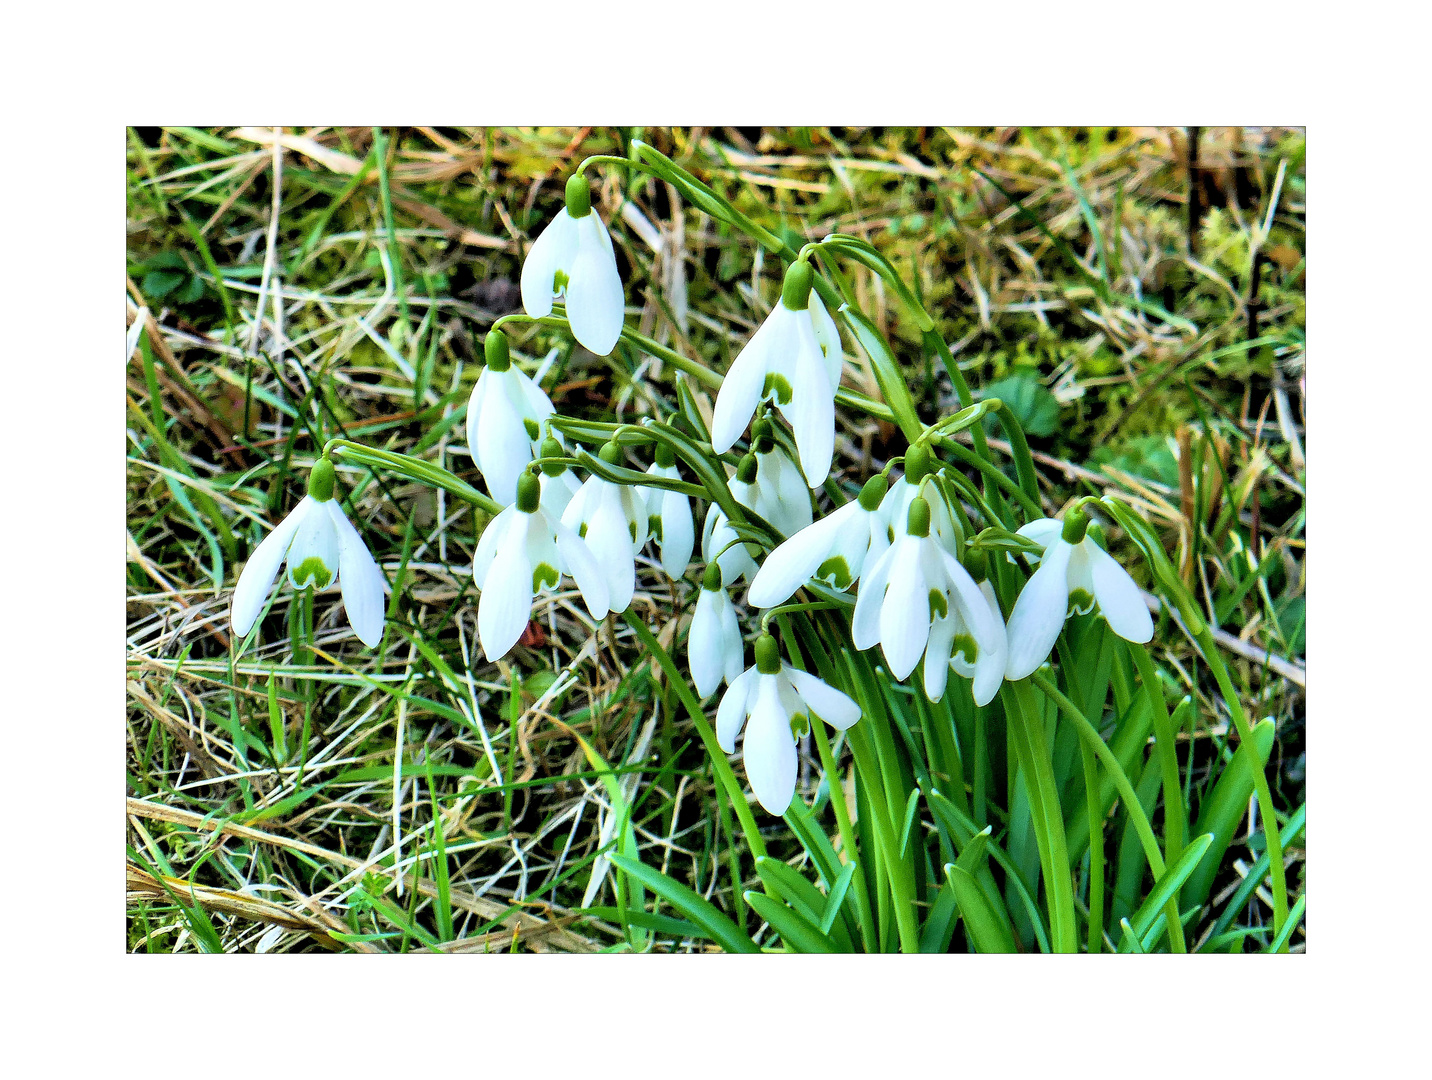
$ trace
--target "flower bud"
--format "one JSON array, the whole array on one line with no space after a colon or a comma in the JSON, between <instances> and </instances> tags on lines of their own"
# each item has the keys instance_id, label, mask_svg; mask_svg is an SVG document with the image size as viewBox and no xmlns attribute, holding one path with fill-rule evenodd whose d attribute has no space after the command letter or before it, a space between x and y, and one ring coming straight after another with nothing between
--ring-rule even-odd
<instances>
[{"instance_id":1,"label":"flower bud","mask_svg":"<svg viewBox=\"0 0 1432 1080\"><path fill-rule=\"evenodd\" d=\"M591 201L589 183L582 174L575 174L567 180L565 191L566 208L569 215L576 220L585 217L590 213L590 205Z\"/></svg>"},{"instance_id":2,"label":"flower bud","mask_svg":"<svg viewBox=\"0 0 1432 1080\"><path fill-rule=\"evenodd\" d=\"M858 500L862 508L869 512L873 512L878 508L888 489L888 484L883 474L877 474L869 479L862 488Z\"/></svg>"},{"instance_id":3,"label":"flower bud","mask_svg":"<svg viewBox=\"0 0 1432 1080\"><path fill-rule=\"evenodd\" d=\"M808 262L803 260L798 260L786 271L782 293L782 304L787 308L794 311L806 310L809 306L809 296L813 281L813 272Z\"/></svg>"},{"instance_id":4,"label":"flower bud","mask_svg":"<svg viewBox=\"0 0 1432 1080\"><path fill-rule=\"evenodd\" d=\"M518 478L516 505L520 512L530 514L537 510L540 500L540 482L537 476L530 470L524 470Z\"/></svg>"},{"instance_id":5,"label":"flower bud","mask_svg":"<svg viewBox=\"0 0 1432 1080\"><path fill-rule=\"evenodd\" d=\"M714 561L707 566L703 577L702 588L712 592L720 590L723 586L723 575L719 563Z\"/></svg>"},{"instance_id":6,"label":"flower bud","mask_svg":"<svg viewBox=\"0 0 1432 1080\"><path fill-rule=\"evenodd\" d=\"M1066 514L1063 523L1062 538L1066 543L1077 544L1084 540L1089 523L1087 515L1076 509Z\"/></svg>"},{"instance_id":7,"label":"flower bud","mask_svg":"<svg viewBox=\"0 0 1432 1080\"><path fill-rule=\"evenodd\" d=\"M505 333L500 330L494 330L489 332L485 340L484 347L485 356L488 367L495 372L506 372L511 365L509 350L509 344Z\"/></svg>"},{"instance_id":8,"label":"flower bud","mask_svg":"<svg viewBox=\"0 0 1432 1080\"><path fill-rule=\"evenodd\" d=\"M317 502L325 502L332 499L335 482L335 469L327 457L321 457L309 474L307 494Z\"/></svg>"},{"instance_id":9,"label":"flower bud","mask_svg":"<svg viewBox=\"0 0 1432 1080\"><path fill-rule=\"evenodd\" d=\"M560 443L553 437L549 435L542 441L540 449L540 456L547 458L559 457L563 455L563 449ZM550 477L554 477L566 471L567 466L559 463L546 463L541 466L541 472Z\"/></svg>"},{"instance_id":10,"label":"flower bud","mask_svg":"<svg viewBox=\"0 0 1432 1080\"><path fill-rule=\"evenodd\" d=\"M768 633L762 633L758 638L755 644L756 667L761 674L769 675L779 673L781 666L779 648L773 636Z\"/></svg>"},{"instance_id":11,"label":"flower bud","mask_svg":"<svg viewBox=\"0 0 1432 1080\"><path fill-rule=\"evenodd\" d=\"M928 502L923 498L917 496L910 505L907 517L907 535L914 537L928 537L930 529L930 508Z\"/></svg>"},{"instance_id":12,"label":"flower bud","mask_svg":"<svg viewBox=\"0 0 1432 1080\"><path fill-rule=\"evenodd\" d=\"M909 448L904 457L904 471L905 479L911 483L918 483L928 474L932 471L932 463L930 451L921 443L916 443Z\"/></svg>"}]
</instances>

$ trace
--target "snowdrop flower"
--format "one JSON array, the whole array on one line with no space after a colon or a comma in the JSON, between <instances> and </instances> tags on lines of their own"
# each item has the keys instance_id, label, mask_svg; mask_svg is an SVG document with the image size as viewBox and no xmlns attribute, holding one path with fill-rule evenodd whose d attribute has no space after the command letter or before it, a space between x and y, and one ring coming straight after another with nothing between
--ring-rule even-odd
<instances>
[{"instance_id":1,"label":"snowdrop flower","mask_svg":"<svg viewBox=\"0 0 1432 1080\"><path fill-rule=\"evenodd\" d=\"M591 211L589 185L580 173L566 181L566 205L531 246L521 271L520 286L524 309L533 319L550 315L555 298L564 297L567 321L576 340L596 355L609 355L619 338L624 318L624 292L608 230L598 215Z\"/></svg>"},{"instance_id":2,"label":"snowdrop flower","mask_svg":"<svg viewBox=\"0 0 1432 1080\"><path fill-rule=\"evenodd\" d=\"M770 524L783 536L790 537L812 524L813 516L810 497L800 473L785 451L774 443L768 436L757 440L755 447L757 474L754 486L754 504L751 508Z\"/></svg>"},{"instance_id":3,"label":"snowdrop flower","mask_svg":"<svg viewBox=\"0 0 1432 1080\"><path fill-rule=\"evenodd\" d=\"M593 619L603 618L608 610L607 582L586 543L576 533L546 512L540 505L540 483L532 471L525 471L517 481L516 501L495 516L483 533L473 560L474 583L480 591L478 614L479 639L489 662L504 656L518 641L529 620L536 592L554 588L564 573L573 578Z\"/></svg>"},{"instance_id":4,"label":"snowdrop flower","mask_svg":"<svg viewBox=\"0 0 1432 1080\"><path fill-rule=\"evenodd\" d=\"M743 671L744 644L736 614L722 581L722 574L719 564L713 563L707 567L688 634L688 662L691 675L699 696L705 698L718 688L723 679L732 685Z\"/></svg>"},{"instance_id":5,"label":"snowdrop flower","mask_svg":"<svg viewBox=\"0 0 1432 1080\"><path fill-rule=\"evenodd\" d=\"M858 703L816 677L782 662L775 639L764 632L755 644L756 663L731 682L717 710L717 743L728 753L734 752L736 736L745 722L744 759L748 780L762 807L773 815L783 815L792 800L797 773L796 732L808 730L809 718L814 715L838 730L846 730L861 717Z\"/></svg>"},{"instance_id":6,"label":"snowdrop flower","mask_svg":"<svg viewBox=\"0 0 1432 1080\"><path fill-rule=\"evenodd\" d=\"M966 659L977 660L981 653L1003 651L1003 626L993 617L987 600L966 570L931 532L931 505L922 496L912 499L905 529L864 575L852 618L852 641L859 650L880 644L892 677L903 681L914 668L932 638L933 624L943 618L935 644L941 654L927 657L927 665L945 666L950 656L945 637L952 643L959 632L967 632ZM991 689L982 683L977 688L977 703L984 704L998 690L998 679ZM944 684L937 680L941 693Z\"/></svg>"},{"instance_id":7,"label":"snowdrop flower","mask_svg":"<svg viewBox=\"0 0 1432 1080\"><path fill-rule=\"evenodd\" d=\"M1139 589L1128 573L1087 535L1088 518L1077 510L1066 515L1064 521L1042 518L1019 528L1018 533L1045 547L1036 570L1024 586L1011 613L1008 626L1009 651L1005 676L1013 681L1031 675L1048 658L1069 613L1085 614L1097 607L1115 633L1130 642L1146 643L1153 637L1153 623Z\"/></svg>"},{"instance_id":8,"label":"snowdrop flower","mask_svg":"<svg viewBox=\"0 0 1432 1080\"><path fill-rule=\"evenodd\" d=\"M801 586L813 578L842 591L847 590L860 576L871 550L881 553L888 544L885 521L876 513L887 490L883 475L876 475L866 483L859 497L796 533L773 550L761 566L748 590L747 601L755 607L770 608L783 603Z\"/></svg>"},{"instance_id":9,"label":"snowdrop flower","mask_svg":"<svg viewBox=\"0 0 1432 1080\"><path fill-rule=\"evenodd\" d=\"M609 609L619 613L629 606L635 588L635 556L648 540L648 517L645 503L638 491L630 487L612 483L592 474L569 502L561 521L585 540L607 583ZM621 451L615 442L607 442L598 453L601 459L610 464L620 463Z\"/></svg>"},{"instance_id":10,"label":"snowdrop flower","mask_svg":"<svg viewBox=\"0 0 1432 1080\"><path fill-rule=\"evenodd\" d=\"M924 687L927 698L935 703L944 695L950 668L973 682L972 692L977 705L985 705L996 695L1004 679L1007 649L1007 642L1003 615L991 584L985 577L986 559L982 552L972 551L966 555L966 567L984 599L995 630L986 641L986 648L981 648L972 628L962 615L959 602L950 606L944 615L938 615L932 620L924 664Z\"/></svg>"},{"instance_id":11,"label":"snowdrop flower","mask_svg":"<svg viewBox=\"0 0 1432 1080\"><path fill-rule=\"evenodd\" d=\"M662 567L670 578L677 580L683 576L692 554L695 542L694 524L689 497L679 492L650 487L642 489L646 501L648 528L658 547ZM680 480L680 474L675 464L674 452L665 442L657 442L654 462L647 470L648 474L672 480Z\"/></svg>"},{"instance_id":12,"label":"snowdrop flower","mask_svg":"<svg viewBox=\"0 0 1432 1080\"><path fill-rule=\"evenodd\" d=\"M358 638L369 647L377 645L382 635L386 606L384 598L386 579L362 540L333 497L335 471L328 458L321 458L310 473L307 495L259 545L243 569L231 598L231 626L240 639L249 633L270 592L281 564L287 559L289 584L296 590L312 587L319 592L338 582L348 620Z\"/></svg>"},{"instance_id":13,"label":"snowdrop flower","mask_svg":"<svg viewBox=\"0 0 1432 1080\"><path fill-rule=\"evenodd\" d=\"M748 580L756 575L757 567L745 544L738 541L738 535L717 503L711 502L704 522L701 546L702 558L705 563L719 562L724 582L730 585L744 577ZM735 476L728 480L727 485L737 503L749 509L754 509L757 465L754 453L742 457Z\"/></svg>"},{"instance_id":14,"label":"snowdrop flower","mask_svg":"<svg viewBox=\"0 0 1432 1080\"><path fill-rule=\"evenodd\" d=\"M942 494L932 478L938 465L924 444L918 443L909 448L905 456L903 481L893 485L881 503L877 514L884 524L883 534L866 560L872 563L899 536L905 533L910 505L917 496L924 497L930 506L932 535L951 555L955 553L955 523Z\"/></svg>"},{"instance_id":15,"label":"snowdrop flower","mask_svg":"<svg viewBox=\"0 0 1432 1080\"><path fill-rule=\"evenodd\" d=\"M810 489L819 487L828 476L834 450L835 422L834 399L840 380L842 360L837 327L812 287L813 273L808 263L799 260L786 272L781 299L734 360L720 388L713 413L712 444L718 454L728 451L748 425L759 401L770 399L792 426L803 473Z\"/></svg>"},{"instance_id":16,"label":"snowdrop flower","mask_svg":"<svg viewBox=\"0 0 1432 1080\"><path fill-rule=\"evenodd\" d=\"M518 476L533 459L538 448L543 422L556 411L549 398L531 378L511 364L507 337L500 329L489 332L484 346L487 363L475 386L468 406L466 425L469 450L494 500L506 507L515 500Z\"/></svg>"}]
</instances>

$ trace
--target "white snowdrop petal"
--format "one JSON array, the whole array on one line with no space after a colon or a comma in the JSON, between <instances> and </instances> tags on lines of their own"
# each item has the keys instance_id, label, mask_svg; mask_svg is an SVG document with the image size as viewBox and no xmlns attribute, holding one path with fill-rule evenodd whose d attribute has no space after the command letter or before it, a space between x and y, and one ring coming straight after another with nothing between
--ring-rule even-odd
<instances>
[{"instance_id":1,"label":"white snowdrop petal","mask_svg":"<svg viewBox=\"0 0 1432 1080\"><path fill-rule=\"evenodd\" d=\"M781 345L781 321L778 314L784 307L779 303L733 360L718 393L713 412L711 429L712 447L718 453L725 453L744 432L762 395L766 377L771 368L774 352Z\"/></svg>"},{"instance_id":2,"label":"white snowdrop petal","mask_svg":"<svg viewBox=\"0 0 1432 1080\"><path fill-rule=\"evenodd\" d=\"M540 428L546 418L555 413L555 408L548 397L535 380L514 365L509 370L509 392L521 416L536 421ZM539 429L539 438L531 440L535 447L540 446L541 436ZM560 434L556 436L560 442Z\"/></svg>"},{"instance_id":3,"label":"white snowdrop petal","mask_svg":"<svg viewBox=\"0 0 1432 1080\"><path fill-rule=\"evenodd\" d=\"M609 609L609 591L605 576L585 541L577 533L560 521L549 519L555 533L559 557L562 563L561 569L575 581L590 615L595 619L604 618Z\"/></svg>"},{"instance_id":4,"label":"white snowdrop petal","mask_svg":"<svg viewBox=\"0 0 1432 1080\"><path fill-rule=\"evenodd\" d=\"M1021 679L1033 673L1047 658L1064 624L1068 601L1067 573L1072 547L1061 539L1056 539L1047 547L1040 565L1024 586L1011 613L1007 628L1008 650L1006 677L1012 680Z\"/></svg>"},{"instance_id":5,"label":"white snowdrop petal","mask_svg":"<svg viewBox=\"0 0 1432 1080\"><path fill-rule=\"evenodd\" d=\"M830 542L830 523L835 520L835 515L831 515L798 532L772 550L761 565L747 592L747 602L756 607L767 608L776 606L786 601L795 591L809 580L828 555Z\"/></svg>"},{"instance_id":6,"label":"white snowdrop petal","mask_svg":"<svg viewBox=\"0 0 1432 1080\"><path fill-rule=\"evenodd\" d=\"M700 698L706 698L718 688L724 673L723 636L718 603L719 593L702 588L699 593L688 636L688 663L693 683Z\"/></svg>"},{"instance_id":7,"label":"white snowdrop petal","mask_svg":"<svg viewBox=\"0 0 1432 1080\"><path fill-rule=\"evenodd\" d=\"M356 529L343 513L336 499L323 503L335 527L339 548L339 577L344 607L349 623L360 640L370 648L376 646L382 637L386 611L385 592L386 578Z\"/></svg>"},{"instance_id":8,"label":"white snowdrop petal","mask_svg":"<svg viewBox=\"0 0 1432 1080\"><path fill-rule=\"evenodd\" d=\"M482 589L498 548L519 512L514 504L505 508L487 524L480 538L472 563L473 583L476 588Z\"/></svg>"},{"instance_id":9,"label":"white snowdrop petal","mask_svg":"<svg viewBox=\"0 0 1432 1080\"><path fill-rule=\"evenodd\" d=\"M521 394L520 387L514 386L510 369L506 372L489 372L491 384L482 403L483 408L476 435L475 458L493 499L506 507L515 501L517 480L521 472L533 459L532 442L527 432L514 397Z\"/></svg>"},{"instance_id":10,"label":"white snowdrop petal","mask_svg":"<svg viewBox=\"0 0 1432 1080\"><path fill-rule=\"evenodd\" d=\"M914 668L925 648L930 628L929 607L929 585L924 572L923 559L919 558L920 539L904 537L892 550L894 564L890 572L889 583L880 615L880 639L883 652L892 676L903 681Z\"/></svg>"},{"instance_id":11,"label":"white snowdrop petal","mask_svg":"<svg viewBox=\"0 0 1432 1080\"><path fill-rule=\"evenodd\" d=\"M304 518L317 503L306 495L283 520L260 543L244 566L231 596L230 615L233 632L240 638L247 636L272 589L276 577L296 532Z\"/></svg>"},{"instance_id":12,"label":"white snowdrop petal","mask_svg":"<svg viewBox=\"0 0 1432 1080\"><path fill-rule=\"evenodd\" d=\"M529 250L521 271L520 286L525 313L535 319L550 315L555 294L554 278L558 269L569 273L577 246L577 223L563 207L538 237Z\"/></svg>"},{"instance_id":13,"label":"white snowdrop petal","mask_svg":"<svg viewBox=\"0 0 1432 1080\"><path fill-rule=\"evenodd\" d=\"M674 580L679 580L684 574L691 559L695 544L694 524L689 498L677 492L663 492L660 514L663 536L660 546L661 563L665 572Z\"/></svg>"},{"instance_id":14,"label":"white snowdrop petal","mask_svg":"<svg viewBox=\"0 0 1432 1080\"><path fill-rule=\"evenodd\" d=\"M585 540L594 559L602 571L607 583L609 609L615 612L625 611L630 604L635 584L635 572L631 538L627 520L616 497L615 486L594 477L588 481L614 490L598 490L589 495L590 512Z\"/></svg>"},{"instance_id":15,"label":"white snowdrop petal","mask_svg":"<svg viewBox=\"0 0 1432 1080\"><path fill-rule=\"evenodd\" d=\"M1154 627L1150 612L1135 581L1114 559L1090 540L1086 539L1083 544L1085 556L1091 570L1094 595L1101 612L1114 632L1126 640L1137 643L1146 643L1152 639Z\"/></svg>"},{"instance_id":16,"label":"white snowdrop petal","mask_svg":"<svg viewBox=\"0 0 1432 1080\"><path fill-rule=\"evenodd\" d=\"M794 359L794 395L790 405L780 409L792 425L802 469L809 488L818 488L828 477L834 450L835 428L834 388L830 383L824 359L809 319L797 321L796 345L797 349Z\"/></svg>"},{"instance_id":17,"label":"white snowdrop petal","mask_svg":"<svg viewBox=\"0 0 1432 1080\"><path fill-rule=\"evenodd\" d=\"M616 503L628 527L628 536L631 543L633 557L638 553L650 537L646 504L640 493L632 488L624 486L612 485L616 490Z\"/></svg>"},{"instance_id":18,"label":"white snowdrop petal","mask_svg":"<svg viewBox=\"0 0 1432 1080\"><path fill-rule=\"evenodd\" d=\"M842 375L843 361L838 328L834 320L817 292L811 291L809 309L814 332L823 354L824 362L832 393L839 387Z\"/></svg>"},{"instance_id":19,"label":"white snowdrop petal","mask_svg":"<svg viewBox=\"0 0 1432 1080\"><path fill-rule=\"evenodd\" d=\"M926 696L932 703L940 701L946 689L951 662L952 642L961 622L952 612L950 617L937 617L932 621L924 659L923 683Z\"/></svg>"},{"instance_id":20,"label":"white snowdrop petal","mask_svg":"<svg viewBox=\"0 0 1432 1080\"><path fill-rule=\"evenodd\" d=\"M543 472L539 477L540 491L539 504L554 522L560 521L575 494L581 489L581 483L569 469L552 477Z\"/></svg>"},{"instance_id":21,"label":"white snowdrop petal","mask_svg":"<svg viewBox=\"0 0 1432 1080\"><path fill-rule=\"evenodd\" d=\"M624 316L624 294L621 280L609 239L604 246L605 227L593 211L577 221L578 246L570 273L571 279L566 291L566 312L574 337L589 350L601 356L609 355L620 337Z\"/></svg>"},{"instance_id":22,"label":"white snowdrop petal","mask_svg":"<svg viewBox=\"0 0 1432 1080\"><path fill-rule=\"evenodd\" d=\"M465 429L470 455L477 464L477 448L480 419L483 403L490 388L491 380L488 369L484 367L480 373L469 400L465 423Z\"/></svg>"},{"instance_id":23,"label":"white snowdrop petal","mask_svg":"<svg viewBox=\"0 0 1432 1080\"><path fill-rule=\"evenodd\" d=\"M723 672L728 684L742 673L744 662L744 641L734 608L723 589L719 596L719 607L723 664Z\"/></svg>"},{"instance_id":24,"label":"white snowdrop petal","mask_svg":"<svg viewBox=\"0 0 1432 1080\"><path fill-rule=\"evenodd\" d=\"M1042 518L1028 523L1017 530L1018 535L1023 536L1046 548L1053 542L1061 537L1063 526L1062 522L1052 518ZM1037 566L1040 560L1040 556L1034 555L1028 555L1029 563Z\"/></svg>"},{"instance_id":25,"label":"white snowdrop petal","mask_svg":"<svg viewBox=\"0 0 1432 1080\"><path fill-rule=\"evenodd\" d=\"M526 549L526 532L529 522L529 515L520 515L497 552L488 575L488 581L479 598L478 613L479 639L488 662L494 661L506 655L517 642L529 620L533 601L532 572Z\"/></svg>"},{"instance_id":26,"label":"white snowdrop petal","mask_svg":"<svg viewBox=\"0 0 1432 1080\"><path fill-rule=\"evenodd\" d=\"M718 707L716 719L716 733L718 744L727 754L734 752L736 738L748 714L748 700L759 673L757 668L753 665L731 681Z\"/></svg>"},{"instance_id":27,"label":"white snowdrop petal","mask_svg":"<svg viewBox=\"0 0 1432 1080\"><path fill-rule=\"evenodd\" d=\"M797 769L797 754L789 716L780 703L778 682L776 676L760 676L746 731L743 751L746 774L757 799L767 812L778 816L786 812L793 795Z\"/></svg>"},{"instance_id":28,"label":"white snowdrop petal","mask_svg":"<svg viewBox=\"0 0 1432 1080\"><path fill-rule=\"evenodd\" d=\"M897 552L892 544L874 564L861 581L852 618L852 642L858 650L869 649L881 641L880 618L893 561L892 556Z\"/></svg>"},{"instance_id":29,"label":"white snowdrop petal","mask_svg":"<svg viewBox=\"0 0 1432 1080\"><path fill-rule=\"evenodd\" d=\"M976 660L972 691L976 705L987 705L997 695L1004 680L1007 660L1007 632L996 594L990 581L980 582L979 589L985 599L995 631L990 645L980 644L980 654Z\"/></svg>"},{"instance_id":30,"label":"white snowdrop petal","mask_svg":"<svg viewBox=\"0 0 1432 1080\"><path fill-rule=\"evenodd\" d=\"M800 697L815 715L830 726L839 730L846 730L861 718L860 706L846 694L832 687L816 676L784 664L783 671Z\"/></svg>"}]
</instances>

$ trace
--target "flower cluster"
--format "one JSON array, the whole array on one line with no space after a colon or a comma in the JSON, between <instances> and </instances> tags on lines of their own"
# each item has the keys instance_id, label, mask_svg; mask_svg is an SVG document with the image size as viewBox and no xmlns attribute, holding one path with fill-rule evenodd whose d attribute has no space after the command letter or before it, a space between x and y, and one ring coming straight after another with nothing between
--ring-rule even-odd
<instances>
[{"instance_id":1,"label":"flower cluster","mask_svg":"<svg viewBox=\"0 0 1432 1080\"><path fill-rule=\"evenodd\" d=\"M1098 610L1115 633L1133 642L1149 641L1154 626L1131 577L1087 533L1087 517L1078 504L1058 520L1042 518L986 543L972 536L951 468L932 454L929 431L909 447L894 483L886 472L871 478L855 498L818 517L813 492L827 487L835 448L835 399L843 365L839 328L821 298L811 264L800 258L786 270L780 299L731 364L711 412L709 441L657 437L657 426L613 427L597 458L571 458L553 402L514 361L505 331L494 326L483 344L486 362L467 404L468 449L492 499L501 507L482 532L472 563L480 644L489 662L505 656L524 634L536 597L572 580L592 620L628 610L637 589L637 556L653 540L659 567L673 581L684 578L697 544L690 485L679 464L681 447L691 474L725 467L724 491L710 489L700 540L701 580L686 642L691 681L702 699L728 684L716 714L716 741L729 754L743 725L745 769L756 797L771 814L784 813L794 793L798 740L813 716L841 731L860 719L860 707L842 691L786 661L764 625L804 587L828 604L850 605L850 641L859 650L879 648L890 677L903 682L920 666L922 690L932 702L943 698L952 672L965 681L977 707L993 701L1005 680L1025 679L1046 662L1068 616ZM233 593L232 622L238 635L250 632L285 556L294 589L341 586L349 621L370 647L382 637L384 576L332 497L333 469L325 457L312 472L309 494L256 550ZM529 319L546 319L561 298L572 335L595 354L610 354L623 335L624 295L610 238L580 174L567 182L565 207L531 247L520 276L523 305ZM729 591L745 579L745 604L765 613L749 667L741 619ZM625 455L643 444L655 450L643 483L631 479ZM1020 589L1017 549L1034 570ZM736 457L736 444L749 429L748 450ZM571 466L592 466L583 480Z\"/></svg>"}]
</instances>

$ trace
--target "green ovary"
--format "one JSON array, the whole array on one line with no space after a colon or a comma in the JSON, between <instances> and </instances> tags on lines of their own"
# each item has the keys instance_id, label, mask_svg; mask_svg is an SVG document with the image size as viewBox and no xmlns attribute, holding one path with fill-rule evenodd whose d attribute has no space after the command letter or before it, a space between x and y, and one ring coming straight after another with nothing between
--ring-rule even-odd
<instances>
[{"instance_id":1,"label":"green ovary","mask_svg":"<svg viewBox=\"0 0 1432 1080\"><path fill-rule=\"evenodd\" d=\"M320 589L326 588L333 578L333 574L317 556L309 556L298 567L292 570L292 580L297 583L297 587L304 588L311 584Z\"/></svg>"},{"instance_id":2,"label":"green ovary","mask_svg":"<svg viewBox=\"0 0 1432 1080\"><path fill-rule=\"evenodd\" d=\"M836 555L829 558L820 564L814 577L832 584L836 589L844 590L848 588L853 580L845 557Z\"/></svg>"},{"instance_id":3,"label":"green ovary","mask_svg":"<svg viewBox=\"0 0 1432 1080\"><path fill-rule=\"evenodd\" d=\"M539 563L534 569L532 586L534 593L545 587L554 589L560 581L560 573L547 563Z\"/></svg>"},{"instance_id":4,"label":"green ovary","mask_svg":"<svg viewBox=\"0 0 1432 1080\"><path fill-rule=\"evenodd\" d=\"M774 396L778 403L782 405L789 404L793 398L793 389L787 379L780 374L772 372L766 375L761 397L765 398Z\"/></svg>"}]
</instances>

